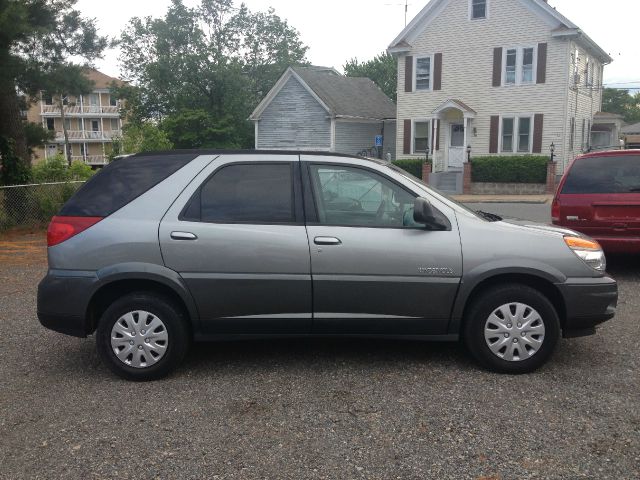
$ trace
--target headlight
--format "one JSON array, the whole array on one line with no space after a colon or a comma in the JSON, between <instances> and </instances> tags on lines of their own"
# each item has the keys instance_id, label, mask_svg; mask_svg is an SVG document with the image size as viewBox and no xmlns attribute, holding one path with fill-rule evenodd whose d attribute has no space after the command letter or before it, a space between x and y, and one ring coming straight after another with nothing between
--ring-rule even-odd
<instances>
[{"instance_id":1,"label":"headlight","mask_svg":"<svg viewBox=\"0 0 640 480\"><path fill-rule=\"evenodd\" d=\"M599 243L595 241L579 237L565 236L564 240L568 247L589 266L598 271L603 272L606 270L606 259L603 251Z\"/></svg>"}]
</instances>

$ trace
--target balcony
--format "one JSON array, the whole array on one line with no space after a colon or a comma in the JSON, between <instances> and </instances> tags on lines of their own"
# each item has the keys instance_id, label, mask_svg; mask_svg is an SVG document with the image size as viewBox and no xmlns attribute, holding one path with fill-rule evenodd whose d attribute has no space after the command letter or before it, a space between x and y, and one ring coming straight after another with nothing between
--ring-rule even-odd
<instances>
[{"instance_id":1,"label":"balcony","mask_svg":"<svg viewBox=\"0 0 640 480\"><path fill-rule=\"evenodd\" d=\"M67 130L69 141L73 142L84 141L111 141L114 139L122 136L122 130L100 131L76 130ZM63 131L57 131L54 139L58 142L64 142L64 135Z\"/></svg>"},{"instance_id":2,"label":"balcony","mask_svg":"<svg viewBox=\"0 0 640 480\"><path fill-rule=\"evenodd\" d=\"M100 116L119 117L119 106L101 106L91 105L89 106L64 106L64 114L71 117L78 116ZM41 104L41 114L44 116L60 116L61 112L59 106L55 105L51 105Z\"/></svg>"},{"instance_id":3,"label":"balcony","mask_svg":"<svg viewBox=\"0 0 640 480\"><path fill-rule=\"evenodd\" d=\"M71 156L72 161L80 161L92 166L97 165L106 165L108 162L108 157L104 155L88 155L84 156Z\"/></svg>"}]
</instances>

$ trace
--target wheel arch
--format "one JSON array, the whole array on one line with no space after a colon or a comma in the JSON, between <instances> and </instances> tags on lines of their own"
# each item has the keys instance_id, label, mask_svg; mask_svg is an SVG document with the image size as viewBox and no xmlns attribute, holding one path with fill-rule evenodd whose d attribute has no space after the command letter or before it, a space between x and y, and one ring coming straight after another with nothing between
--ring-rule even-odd
<instances>
[{"instance_id":1,"label":"wheel arch","mask_svg":"<svg viewBox=\"0 0 640 480\"><path fill-rule=\"evenodd\" d=\"M191 332L196 330L199 317L196 305L181 277L175 271L156 265L152 266L146 265L127 264L109 268L105 271L98 272L98 281L90 297L86 313L88 333L93 333L96 329L101 315L114 300L128 293L139 291L152 292L163 296L174 302L184 314Z\"/></svg>"},{"instance_id":2,"label":"wheel arch","mask_svg":"<svg viewBox=\"0 0 640 480\"><path fill-rule=\"evenodd\" d=\"M518 284L525 285L536 290L542 294L550 301L557 312L561 327L564 328L567 312L565 302L561 292L553 281L546 275L542 275L531 272L508 272L487 276L479 281L469 288L464 294L464 298L460 298L461 304L456 315L452 321L450 330L460 333L463 329L466 315L470 306L483 292L493 287L500 285L507 285Z\"/></svg>"}]
</instances>

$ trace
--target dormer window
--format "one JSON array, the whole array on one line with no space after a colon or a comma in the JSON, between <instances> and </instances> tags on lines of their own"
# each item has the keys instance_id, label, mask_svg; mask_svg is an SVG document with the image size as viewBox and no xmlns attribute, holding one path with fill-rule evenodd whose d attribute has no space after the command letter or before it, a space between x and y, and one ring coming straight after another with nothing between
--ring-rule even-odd
<instances>
[{"instance_id":1,"label":"dormer window","mask_svg":"<svg viewBox=\"0 0 640 480\"><path fill-rule=\"evenodd\" d=\"M477 19L483 19L487 18L487 0L471 0L470 9L470 16L472 20Z\"/></svg>"}]
</instances>

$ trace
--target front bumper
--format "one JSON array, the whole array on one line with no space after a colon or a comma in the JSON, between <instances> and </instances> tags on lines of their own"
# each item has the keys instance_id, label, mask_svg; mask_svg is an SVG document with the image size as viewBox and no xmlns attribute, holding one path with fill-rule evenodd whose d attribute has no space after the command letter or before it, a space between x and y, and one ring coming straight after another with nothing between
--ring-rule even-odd
<instances>
[{"instance_id":1,"label":"front bumper","mask_svg":"<svg viewBox=\"0 0 640 480\"><path fill-rule=\"evenodd\" d=\"M617 283L613 278L606 276L599 278L570 279L567 283L557 285L564 299L566 314L565 321L563 325L563 337L568 338L590 335L595 333L596 326L614 317L617 305L618 294Z\"/></svg>"},{"instance_id":2,"label":"front bumper","mask_svg":"<svg viewBox=\"0 0 640 480\"><path fill-rule=\"evenodd\" d=\"M86 314L91 292L97 279L93 272L77 272L57 270L50 270L38 285L37 306L37 313L40 323L46 328L69 335L79 337L85 337L91 333Z\"/></svg>"}]
</instances>

